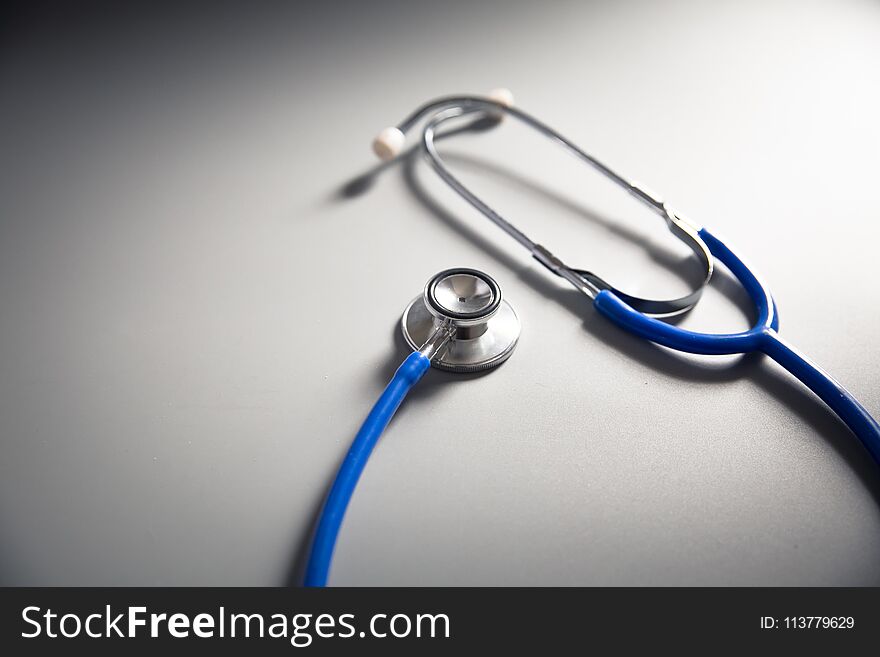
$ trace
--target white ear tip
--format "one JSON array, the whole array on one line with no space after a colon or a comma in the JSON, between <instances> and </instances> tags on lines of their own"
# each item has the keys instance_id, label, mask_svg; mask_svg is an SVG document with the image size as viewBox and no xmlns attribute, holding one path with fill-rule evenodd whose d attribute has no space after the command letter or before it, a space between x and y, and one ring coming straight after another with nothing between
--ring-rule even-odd
<instances>
[{"instance_id":1,"label":"white ear tip","mask_svg":"<svg viewBox=\"0 0 880 657\"><path fill-rule=\"evenodd\" d=\"M386 161L394 159L401 151L405 142L405 136L402 131L395 127L387 127L378 134L373 141L372 146L374 152L381 160Z\"/></svg>"},{"instance_id":2,"label":"white ear tip","mask_svg":"<svg viewBox=\"0 0 880 657\"><path fill-rule=\"evenodd\" d=\"M487 95L489 99L505 107L512 107L514 103L514 97L511 91L506 88L497 88L490 91Z\"/></svg>"}]
</instances>

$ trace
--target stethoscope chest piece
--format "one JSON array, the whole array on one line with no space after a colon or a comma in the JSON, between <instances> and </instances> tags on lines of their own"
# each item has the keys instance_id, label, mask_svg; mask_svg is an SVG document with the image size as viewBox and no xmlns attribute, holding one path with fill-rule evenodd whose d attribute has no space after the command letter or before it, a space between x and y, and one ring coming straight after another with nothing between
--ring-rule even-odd
<instances>
[{"instance_id":1,"label":"stethoscope chest piece","mask_svg":"<svg viewBox=\"0 0 880 657\"><path fill-rule=\"evenodd\" d=\"M413 300L404 311L401 324L404 337L413 350L419 350L439 330L448 329L452 336L445 346L431 356L431 365L442 370L461 372L473 372L491 368L504 362L512 353L518 341L521 326L515 311L502 296L500 288L493 278L477 270L460 268L442 271L429 280L422 295Z\"/></svg>"}]
</instances>

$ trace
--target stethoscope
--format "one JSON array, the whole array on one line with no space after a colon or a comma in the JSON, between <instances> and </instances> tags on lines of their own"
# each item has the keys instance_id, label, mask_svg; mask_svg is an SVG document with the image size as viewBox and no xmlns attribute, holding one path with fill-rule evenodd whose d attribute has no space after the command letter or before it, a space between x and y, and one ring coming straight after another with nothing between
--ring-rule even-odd
<instances>
[{"instance_id":1,"label":"stethoscope","mask_svg":"<svg viewBox=\"0 0 880 657\"><path fill-rule=\"evenodd\" d=\"M591 299L595 308L618 326L656 344L692 354L723 355L761 352L773 359L819 396L857 436L873 458L880 465L880 426L862 405L833 378L778 336L779 316L770 291L730 248L704 228L697 226L669 207L661 198L635 182L626 179L534 117L513 106L512 94L500 88L486 97L460 96L442 98L425 103L395 127L385 128L373 142L374 151L382 160L391 161L403 151L405 133L425 118L420 145L430 164L443 180L464 199L526 248L541 264ZM543 246L530 239L466 187L450 171L433 144L439 128L452 120L474 116L476 121L497 122L509 114L554 141L636 197L664 219L672 233L690 247L706 273L700 286L691 293L678 299L656 300L639 298L617 290L596 274L566 265ZM406 307L401 325L405 340L413 350L394 375L357 434L329 492L316 528L304 583L308 586L323 586L327 579L333 550L347 504L374 445L406 395L432 365L443 370L462 372L485 370L501 364L512 354L520 334L520 321L493 278L474 269L454 269L441 272L430 279L423 292ZM686 330L657 319L682 314L693 307L710 280L716 259L727 267L745 289L755 307L756 319L751 329L737 333L713 334Z\"/></svg>"}]
</instances>

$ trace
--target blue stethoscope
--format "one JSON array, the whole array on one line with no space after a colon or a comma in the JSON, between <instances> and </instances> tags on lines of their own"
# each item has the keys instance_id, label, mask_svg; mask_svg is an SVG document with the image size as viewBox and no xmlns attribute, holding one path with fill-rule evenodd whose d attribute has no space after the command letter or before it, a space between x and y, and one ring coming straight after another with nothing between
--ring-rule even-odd
<instances>
[{"instance_id":1,"label":"blue stethoscope","mask_svg":"<svg viewBox=\"0 0 880 657\"><path fill-rule=\"evenodd\" d=\"M439 98L420 107L397 126L384 129L373 142L374 152L388 162L402 153L406 132L425 118L421 142L423 152L439 176L462 197L530 251L540 263L590 298L597 311L628 332L660 345L692 354L726 355L762 352L777 362L821 398L857 436L873 458L880 465L880 425L844 387L779 336L779 314L770 291L731 249L708 231L689 222L648 189L621 176L534 117L513 106L512 94L501 88L484 97L462 96ZM641 299L618 290L591 272L569 267L540 244L535 243L474 194L451 173L435 148L434 140L472 127L496 123L509 114L556 142L632 194L665 219L671 232L691 248L706 272L700 287L684 297L668 300ZM450 371L477 371L497 366L511 355L519 337L519 320L497 283L490 276L470 268L443 271L429 280L422 295L411 301L402 318L402 332L413 351L394 375L354 439L328 495L315 532L304 582L306 586L325 586L335 543L347 505L374 445L406 395L432 365ZM681 329L657 318L681 314L693 308L712 276L715 259L726 266L749 294L757 316L751 329L739 333L711 334ZM472 123L437 134L443 123L468 118Z\"/></svg>"}]
</instances>

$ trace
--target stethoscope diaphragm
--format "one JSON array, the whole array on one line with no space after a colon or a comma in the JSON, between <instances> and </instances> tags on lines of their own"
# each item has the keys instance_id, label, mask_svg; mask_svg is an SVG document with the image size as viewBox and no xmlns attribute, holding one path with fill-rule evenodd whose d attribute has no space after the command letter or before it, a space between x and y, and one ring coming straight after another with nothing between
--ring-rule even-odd
<instances>
[{"instance_id":1,"label":"stethoscope diaphragm","mask_svg":"<svg viewBox=\"0 0 880 657\"><path fill-rule=\"evenodd\" d=\"M419 350L440 329L447 325L452 335L446 346L430 356L432 366L444 370L458 372L476 372L494 367L505 361L512 353L517 343L521 328L519 319L512 307L503 297L498 283L485 273L472 269L459 268L442 271L431 278L426 285L423 293L409 304L403 314L401 326L405 340L415 350Z\"/></svg>"}]
</instances>

